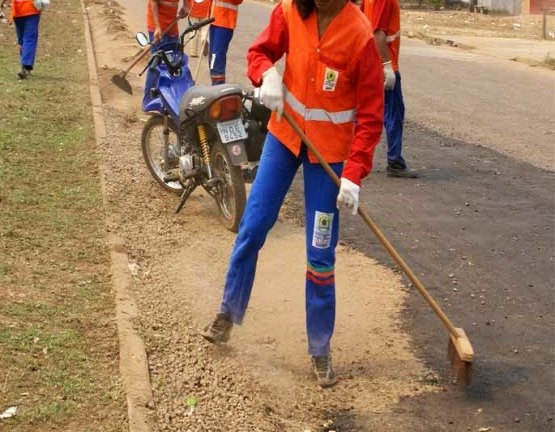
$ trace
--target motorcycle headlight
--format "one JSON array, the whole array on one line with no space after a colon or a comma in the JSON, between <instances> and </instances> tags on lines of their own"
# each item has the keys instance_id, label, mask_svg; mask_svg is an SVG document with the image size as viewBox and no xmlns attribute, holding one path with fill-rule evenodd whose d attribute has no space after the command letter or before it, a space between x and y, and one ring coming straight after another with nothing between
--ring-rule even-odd
<instances>
[{"instance_id":1,"label":"motorcycle headlight","mask_svg":"<svg viewBox=\"0 0 555 432\"><path fill-rule=\"evenodd\" d=\"M209 113L209 117L214 120L226 121L235 118L239 116L242 110L242 100L240 96L235 95L233 96L228 96L217 100L210 106Z\"/></svg>"}]
</instances>

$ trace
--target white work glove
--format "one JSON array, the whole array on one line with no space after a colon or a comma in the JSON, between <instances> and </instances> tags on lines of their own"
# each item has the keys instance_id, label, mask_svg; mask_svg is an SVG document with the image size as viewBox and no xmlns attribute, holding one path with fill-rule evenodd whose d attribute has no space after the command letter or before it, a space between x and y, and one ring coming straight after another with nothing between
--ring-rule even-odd
<instances>
[{"instance_id":1,"label":"white work glove","mask_svg":"<svg viewBox=\"0 0 555 432\"><path fill-rule=\"evenodd\" d=\"M340 181L340 187L339 192L337 198L337 208L339 209L341 204L346 207L352 209L352 215L356 215L358 210L359 204L359 195L360 187L354 183L347 179L342 177Z\"/></svg>"},{"instance_id":2,"label":"white work glove","mask_svg":"<svg viewBox=\"0 0 555 432\"><path fill-rule=\"evenodd\" d=\"M260 88L260 99L263 104L272 111L276 111L278 120L280 122L283 111L283 94L282 79L276 68L273 66L262 74L262 84Z\"/></svg>"},{"instance_id":3,"label":"white work glove","mask_svg":"<svg viewBox=\"0 0 555 432\"><path fill-rule=\"evenodd\" d=\"M394 71L392 67L392 61L388 61L383 63L384 72L385 84L384 83L385 90L392 90L395 86L396 80L396 76Z\"/></svg>"}]
</instances>

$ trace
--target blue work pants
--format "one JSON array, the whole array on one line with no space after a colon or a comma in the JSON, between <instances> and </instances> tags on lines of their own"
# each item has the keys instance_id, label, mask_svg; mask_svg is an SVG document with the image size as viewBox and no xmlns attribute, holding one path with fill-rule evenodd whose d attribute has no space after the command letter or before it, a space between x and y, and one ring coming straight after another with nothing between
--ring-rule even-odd
<instances>
[{"instance_id":1,"label":"blue work pants","mask_svg":"<svg viewBox=\"0 0 555 432\"><path fill-rule=\"evenodd\" d=\"M38 41L39 31L40 14L36 14L23 17L18 17L14 19L18 43L20 47L20 60L22 67L28 70L32 70L34 66Z\"/></svg>"},{"instance_id":2,"label":"blue work pants","mask_svg":"<svg viewBox=\"0 0 555 432\"><path fill-rule=\"evenodd\" d=\"M402 155L403 129L405 109L402 91L400 72L396 71L396 82L393 89L385 91L385 101L384 123L386 131L387 145L387 155L388 163L398 165L402 168L406 168L406 163Z\"/></svg>"},{"instance_id":3,"label":"blue work pants","mask_svg":"<svg viewBox=\"0 0 555 432\"><path fill-rule=\"evenodd\" d=\"M209 42L210 46L209 61L209 66L212 85L222 84L226 82L226 66L227 54L230 43L234 33L232 29L211 25L209 32Z\"/></svg>"},{"instance_id":4,"label":"blue work pants","mask_svg":"<svg viewBox=\"0 0 555 432\"><path fill-rule=\"evenodd\" d=\"M268 133L264 146L258 171L249 196L233 250L228 269L221 308L221 312L230 314L236 324L242 323L248 304L255 276L258 254L266 239L267 234L276 222L281 206L298 168L302 163L304 178L304 188L307 264L305 297L306 307L306 320L309 354L316 356L328 355L330 351L330 341L333 333L335 320L335 281L334 277L335 251L338 242L339 222L339 213L336 207L338 188L320 165L309 162L305 147L297 157L272 135ZM333 163L332 168L340 177L343 163Z\"/></svg>"}]
</instances>

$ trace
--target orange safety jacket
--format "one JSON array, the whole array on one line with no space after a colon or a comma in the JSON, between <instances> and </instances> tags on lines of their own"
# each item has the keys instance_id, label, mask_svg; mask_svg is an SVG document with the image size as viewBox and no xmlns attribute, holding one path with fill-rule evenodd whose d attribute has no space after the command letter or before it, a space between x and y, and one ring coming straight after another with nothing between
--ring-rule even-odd
<instances>
[{"instance_id":1,"label":"orange safety jacket","mask_svg":"<svg viewBox=\"0 0 555 432\"><path fill-rule=\"evenodd\" d=\"M354 134L357 100L354 58L370 54L363 51L373 37L371 28L358 7L349 2L332 21L320 39L318 33L317 13L313 13L304 21L291 0L284 0L282 4L283 13L289 34L289 46L283 79L284 91L284 109L291 114L299 125L312 140L327 162L334 163L345 161L349 154ZM300 154L301 141L287 121L278 121L274 113L269 123L269 129L293 154ZM315 162L311 154L310 161Z\"/></svg>"},{"instance_id":2,"label":"orange safety jacket","mask_svg":"<svg viewBox=\"0 0 555 432\"><path fill-rule=\"evenodd\" d=\"M212 15L215 19L212 25L216 26L230 29L235 30L238 16L238 5L242 3L243 0L213 0L213 8Z\"/></svg>"},{"instance_id":3,"label":"orange safety jacket","mask_svg":"<svg viewBox=\"0 0 555 432\"><path fill-rule=\"evenodd\" d=\"M33 0L12 0L11 3L10 15L11 19L16 18L34 15L41 14L41 11L34 6Z\"/></svg>"},{"instance_id":4,"label":"orange safety jacket","mask_svg":"<svg viewBox=\"0 0 555 432\"><path fill-rule=\"evenodd\" d=\"M189 16L193 18L197 18L201 19L208 18L210 15L211 4L211 0L205 0L197 4L194 0L189 0L188 5L189 3Z\"/></svg>"},{"instance_id":5,"label":"orange safety jacket","mask_svg":"<svg viewBox=\"0 0 555 432\"><path fill-rule=\"evenodd\" d=\"M398 0L362 0L361 7L362 11L367 17L371 23L374 31L381 30L385 33L388 51L392 62L392 66L395 71L399 70L400 33L400 8Z\"/></svg>"},{"instance_id":6,"label":"orange safety jacket","mask_svg":"<svg viewBox=\"0 0 555 432\"><path fill-rule=\"evenodd\" d=\"M175 19L178 13L179 0L158 0L158 18L162 32L166 31L170 25ZM152 10L152 0L148 0L147 9L147 28L149 32L155 32L155 23ZM176 23L167 33L168 36L179 36L179 31L178 26Z\"/></svg>"}]
</instances>

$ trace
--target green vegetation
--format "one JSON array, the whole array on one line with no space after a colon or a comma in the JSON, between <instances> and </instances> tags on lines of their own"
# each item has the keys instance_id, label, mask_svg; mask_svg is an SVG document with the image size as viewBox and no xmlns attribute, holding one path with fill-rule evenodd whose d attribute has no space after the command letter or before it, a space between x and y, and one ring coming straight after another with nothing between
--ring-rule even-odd
<instances>
[{"instance_id":1,"label":"green vegetation","mask_svg":"<svg viewBox=\"0 0 555 432\"><path fill-rule=\"evenodd\" d=\"M0 24L0 193L0 413L12 405L19 409L15 417L0 421L1 431L115 431L126 430L124 399L118 379L118 352L113 300L109 277L109 255L106 247L103 208L89 94L87 65L81 8L78 0L60 0L42 16L36 70L28 80L17 81L18 59L14 28Z\"/></svg>"}]
</instances>

